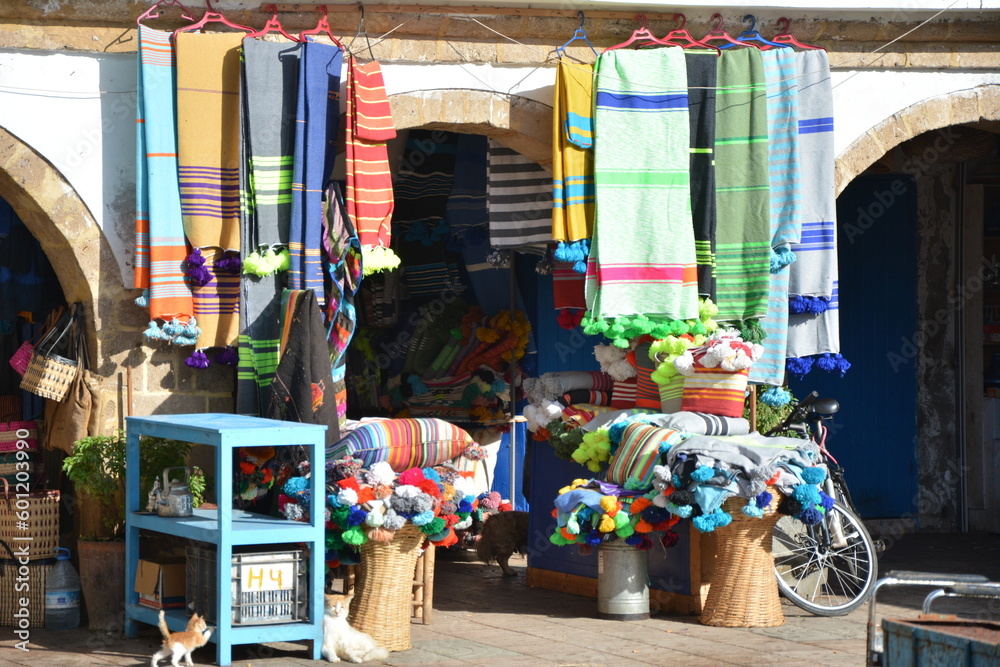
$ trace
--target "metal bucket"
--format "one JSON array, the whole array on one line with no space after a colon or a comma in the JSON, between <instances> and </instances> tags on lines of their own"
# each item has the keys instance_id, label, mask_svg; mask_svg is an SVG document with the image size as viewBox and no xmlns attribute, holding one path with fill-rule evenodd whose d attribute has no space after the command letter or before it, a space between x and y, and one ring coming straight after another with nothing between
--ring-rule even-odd
<instances>
[{"instance_id":1,"label":"metal bucket","mask_svg":"<svg viewBox=\"0 0 1000 667\"><path fill-rule=\"evenodd\" d=\"M643 620L649 618L649 595L647 583L647 553L620 541L602 543L598 548L598 616L603 619L627 621L632 620Z\"/></svg>"}]
</instances>

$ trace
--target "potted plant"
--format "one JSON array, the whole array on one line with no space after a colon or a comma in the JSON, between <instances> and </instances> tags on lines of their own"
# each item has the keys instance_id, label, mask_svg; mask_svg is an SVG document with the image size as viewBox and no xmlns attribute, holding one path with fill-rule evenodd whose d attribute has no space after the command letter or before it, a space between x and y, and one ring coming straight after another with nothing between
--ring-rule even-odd
<instances>
[{"instance_id":1,"label":"potted plant","mask_svg":"<svg viewBox=\"0 0 1000 667\"><path fill-rule=\"evenodd\" d=\"M124 552L125 504L124 500L126 436L121 430L114 434L90 436L75 442L72 453L63 460L63 471L76 488L78 513L80 523L78 549L82 593L91 630L112 631L121 629L121 609L124 599L125 557ZM146 497L155 480L165 468L183 465L191 447L185 442L146 437L140 447L140 486L142 498Z\"/></svg>"}]
</instances>

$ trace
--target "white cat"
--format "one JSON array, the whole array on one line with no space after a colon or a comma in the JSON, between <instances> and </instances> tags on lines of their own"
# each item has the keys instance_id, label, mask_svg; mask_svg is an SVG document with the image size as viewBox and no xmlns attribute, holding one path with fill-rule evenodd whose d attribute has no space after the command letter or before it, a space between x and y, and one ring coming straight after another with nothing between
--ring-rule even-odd
<instances>
[{"instance_id":1,"label":"white cat","mask_svg":"<svg viewBox=\"0 0 1000 667\"><path fill-rule=\"evenodd\" d=\"M353 595L325 594L325 612L323 620L323 636L322 655L328 662L338 662L343 660L355 663L386 660L390 652L378 645L372 637L351 627L347 619L350 605Z\"/></svg>"}]
</instances>

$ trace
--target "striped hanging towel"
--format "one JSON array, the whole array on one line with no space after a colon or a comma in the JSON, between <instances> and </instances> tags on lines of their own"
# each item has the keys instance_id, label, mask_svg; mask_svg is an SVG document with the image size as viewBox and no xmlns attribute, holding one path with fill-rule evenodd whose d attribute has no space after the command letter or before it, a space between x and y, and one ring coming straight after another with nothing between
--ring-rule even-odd
<instances>
[{"instance_id":1,"label":"striped hanging towel","mask_svg":"<svg viewBox=\"0 0 1000 667\"><path fill-rule=\"evenodd\" d=\"M240 66L239 49L243 33L204 34L185 32L176 35L178 139L178 172L184 229L189 244L203 253L205 274L209 279L206 284L192 287L195 315L201 331L196 344L198 348L230 346L235 344L239 327L239 259L233 256L240 248Z\"/></svg>"},{"instance_id":2,"label":"striped hanging towel","mask_svg":"<svg viewBox=\"0 0 1000 667\"><path fill-rule=\"evenodd\" d=\"M150 317L155 320L188 322L193 313L193 302L190 288L186 282L183 264L188 253L182 223L177 167L176 111L174 97L176 74L171 33L139 26L138 58L139 62L137 98L136 247L134 287L149 289Z\"/></svg>"},{"instance_id":3,"label":"striped hanging towel","mask_svg":"<svg viewBox=\"0 0 1000 667\"><path fill-rule=\"evenodd\" d=\"M347 187L346 196L348 213L354 222L365 254L364 269L366 274L398 266L398 260L389 249L391 234L391 218L394 206L392 182L385 141L396 137L379 63L374 61L359 66L354 56L349 56L347 70L347 107L345 125ZM383 248L378 252L371 252L376 247Z\"/></svg>"},{"instance_id":4,"label":"striped hanging towel","mask_svg":"<svg viewBox=\"0 0 1000 667\"><path fill-rule=\"evenodd\" d=\"M832 106L832 89L827 53L821 49L795 53L799 92L799 157L801 173L802 213L802 227L801 242L791 247L797 259L790 267L789 288L790 305L794 311L789 318L788 357L840 352L838 310L833 291L838 279L833 129Z\"/></svg>"},{"instance_id":5,"label":"striped hanging towel","mask_svg":"<svg viewBox=\"0 0 1000 667\"><path fill-rule=\"evenodd\" d=\"M688 85L688 94L690 137L691 208L695 239L699 294L715 301L716 296L715 275L715 241L716 227L714 154L717 70L717 55L715 51L687 50L685 56Z\"/></svg>"},{"instance_id":6,"label":"striped hanging towel","mask_svg":"<svg viewBox=\"0 0 1000 667\"><path fill-rule=\"evenodd\" d=\"M490 243L495 248L517 250L539 254L544 253L546 245L551 239L552 227L552 179L539 164L515 151L491 139L489 145L487 197L490 223Z\"/></svg>"},{"instance_id":7,"label":"striped hanging towel","mask_svg":"<svg viewBox=\"0 0 1000 667\"><path fill-rule=\"evenodd\" d=\"M453 186L458 134L439 130L414 129L409 131L401 163L393 186L394 198L393 223L403 223L417 221L439 221L445 219L447 202Z\"/></svg>"},{"instance_id":8,"label":"striped hanging towel","mask_svg":"<svg viewBox=\"0 0 1000 667\"><path fill-rule=\"evenodd\" d=\"M573 270L572 265L564 262L553 262L553 268L552 273L554 309L559 310L574 309L586 309L586 302L584 292L584 286L585 276Z\"/></svg>"},{"instance_id":9,"label":"striped hanging towel","mask_svg":"<svg viewBox=\"0 0 1000 667\"><path fill-rule=\"evenodd\" d=\"M772 249L767 312L761 324L765 332L763 357L750 368L749 380L753 383L762 383L780 386L784 383L788 317L788 261L792 257L787 245L800 226L799 214L800 208L798 156L798 91L794 53L789 47L762 52L767 90L769 174Z\"/></svg>"},{"instance_id":10,"label":"striped hanging towel","mask_svg":"<svg viewBox=\"0 0 1000 667\"><path fill-rule=\"evenodd\" d=\"M593 66L560 58L557 66L553 106L553 145L552 179L553 191L552 226L551 239L562 242L589 239L593 230L594 208L593 153Z\"/></svg>"},{"instance_id":11,"label":"striped hanging towel","mask_svg":"<svg viewBox=\"0 0 1000 667\"><path fill-rule=\"evenodd\" d=\"M489 218L486 198L488 169L487 162L489 143L488 138L481 135L459 134L457 140L453 186L446 207L446 218L452 235L459 238L470 233L485 233Z\"/></svg>"},{"instance_id":12,"label":"striped hanging towel","mask_svg":"<svg viewBox=\"0 0 1000 667\"><path fill-rule=\"evenodd\" d=\"M277 257L272 250L288 243L292 197L292 174L299 59L302 45L297 43L273 42L247 38L242 43L242 98L244 149L247 159L241 162L245 175L245 201L242 232L244 241L242 251L244 277L241 284L240 332L238 343L236 410L238 414L258 415L268 399L270 386L278 363L279 323L275 306L279 303L284 279L275 272L276 262L252 272L248 270L255 262Z\"/></svg>"},{"instance_id":13,"label":"striped hanging towel","mask_svg":"<svg viewBox=\"0 0 1000 667\"><path fill-rule=\"evenodd\" d=\"M321 306L325 303L323 271L321 256L321 230L323 214L323 189L331 175L335 158L340 118L340 86L343 52L338 46L308 41L301 44L301 60L297 75L297 99L294 111L296 121L295 125L293 151L294 156L289 238L290 268L286 279L289 289L313 289Z\"/></svg>"},{"instance_id":14,"label":"striped hanging towel","mask_svg":"<svg viewBox=\"0 0 1000 667\"><path fill-rule=\"evenodd\" d=\"M694 319L698 317L698 293L694 238L690 212L689 167L690 148L685 57L680 48L668 48L634 51L616 50L602 54L596 66L595 147L596 216L594 234L587 270L586 301L595 318L642 314L675 319Z\"/></svg>"},{"instance_id":15,"label":"striped hanging towel","mask_svg":"<svg viewBox=\"0 0 1000 667\"><path fill-rule=\"evenodd\" d=\"M770 204L768 178L768 146L765 80L761 53L756 47L725 50L718 64L715 147L717 219L716 244L718 321L736 321L763 317L766 313L770 262Z\"/></svg>"}]
</instances>

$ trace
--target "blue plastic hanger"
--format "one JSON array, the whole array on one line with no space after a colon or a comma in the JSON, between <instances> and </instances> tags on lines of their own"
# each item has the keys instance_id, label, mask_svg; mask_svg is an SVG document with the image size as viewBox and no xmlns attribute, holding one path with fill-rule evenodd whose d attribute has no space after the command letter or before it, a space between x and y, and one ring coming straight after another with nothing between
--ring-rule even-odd
<instances>
[{"instance_id":1,"label":"blue plastic hanger","mask_svg":"<svg viewBox=\"0 0 1000 667\"><path fill-rule=\"evenodd\" d=\"M556 52L561 55L565 55L565 48L573 42L581 38L593 52L595 56L599 55L598 53L589 40L584 27L585 16L581 10L576 13L580 20L579 26L577 28L570 39L564 44L556 49Z\"/></svg>"},{"instance_id":2,"label":"blue plastic hanger","mask_svg":"<svg viewBox=\"0 0 1000 667\"><path fill-rule=\"evenodd\" d=\"M744 23L750 22L749 28L736 37L736 40L746 42L759 42L761 50L768 50L772 48L789 48L788 44L783 44L766 39L755 29L756 24L756 20L755 16L749 14L743 17Z\"/></svg>"}]
</instances>

